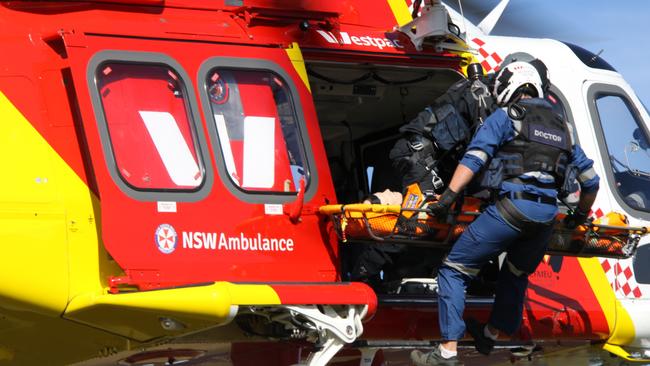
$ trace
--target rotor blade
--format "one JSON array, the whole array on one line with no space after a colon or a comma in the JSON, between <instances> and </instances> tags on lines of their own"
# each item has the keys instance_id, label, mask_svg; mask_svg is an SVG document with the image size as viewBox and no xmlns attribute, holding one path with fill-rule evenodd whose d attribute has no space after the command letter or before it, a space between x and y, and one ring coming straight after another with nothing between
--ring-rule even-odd
<instances>
[{"instance_id":1,"label":"rotor blade","mask_svg":"<svg viewBox=\"0 0 650 366\"><path fill-rule=\"evenodd\" d=\"M497 6L478 24L478 28L486 34L489 34L497 23L504 11L510 0L501 0Z\"/></svg>"},{"instance_id":2,"label":"rotor blade","mask_svg":"<svg viewBox=\"0 0 650 366\"><path fill-rule=\"evenodd\" d=\"M465 1L461 0L460 2L462 6L463 14L471 23L477 24L488 15L493 8L498 4L498 0L491 0ZM460 13L461 13L458 0L444 0L443 2L450 7Z\"/></svg>"}]
</instances>

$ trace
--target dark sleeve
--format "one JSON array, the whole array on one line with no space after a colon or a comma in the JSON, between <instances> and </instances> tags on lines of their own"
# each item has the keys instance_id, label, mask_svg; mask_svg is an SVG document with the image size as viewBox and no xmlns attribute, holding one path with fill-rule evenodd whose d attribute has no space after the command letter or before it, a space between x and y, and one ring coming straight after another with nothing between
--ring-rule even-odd
<instances>
[{"instance_id":1,"label":"dark sleeve","mask_svg":"<svg viewBox=\"0 0 650 366\"><path fill-rule=\"evenodd\" d=\"M577 167L579 174L577 179L580 185L582 191L586 193L598 190L600 178L593 168L593 160L589 159L579 145L572 145L571 163Z\"/></svg>"},{"instance_id":2,"label":"dark sleeve","mask_svg":"<svg viewBox=\"0 0 650 366\"><path fill-rule=\"evenodd\" d=\"M503 110L499 109L487 118L483 124L477 131L470 143L465 154L460 162L475 173L479 171L496 153L499 148L505 143L514 137L514 130L511 121Z\"/></svg>"}]
</instances>

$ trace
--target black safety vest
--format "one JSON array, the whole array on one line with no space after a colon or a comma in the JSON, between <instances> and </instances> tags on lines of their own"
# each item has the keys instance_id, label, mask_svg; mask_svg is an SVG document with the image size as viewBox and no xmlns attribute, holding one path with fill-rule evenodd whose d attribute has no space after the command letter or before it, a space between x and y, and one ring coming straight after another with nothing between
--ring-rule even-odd
<instances>
[{"instance_id":1,"label":"black safety vest","mask_svg":"<svg viewBox=\"0 0 650 366\"><path fill-rule=\"evenodd\" d=\"M495 157L503 160L503 175L504 181L524 173L536 171L548 173L554 176L557 188L561 187L564 182L566 170L572 147L571 136L567 125L561 116L554 112L549 105L540 104L538 100L531 99L519 101L517 105L524 113L524 117L520 122L520 127L514 139L505 144L500 148ZM513 121L518 128L518 121Z\"/></svg>"},{"instance_id":2,"label":"black safety vest","mask_svg":"<svg viewBox=\"0 0 650 366\"><path fill-rule=\"evenodd\" d=\"M394 167L402 177L404 188L414 182L418 182L423 190L431 189L431 173L434 172L443 178L451 178L455 164L447 169L439 164L439 160L456 163L460 158L459 154L464 150L472 135L479 119L483 120L496 109L496 105L491 97L485 98L485 105L480 106L471 89L473 83L465 78L454 84L428 108L420 112L417 117L399 129L404 137L398 140L389 155Z\"/></svg>"}]
</instances>

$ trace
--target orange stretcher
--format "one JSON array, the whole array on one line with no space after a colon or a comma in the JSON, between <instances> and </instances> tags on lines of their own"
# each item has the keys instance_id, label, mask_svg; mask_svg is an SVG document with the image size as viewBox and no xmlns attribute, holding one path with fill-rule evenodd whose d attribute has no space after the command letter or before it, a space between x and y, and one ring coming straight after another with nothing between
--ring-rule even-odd
<instances>
[{"instance_id":1,"label":"orange stretcher","mask_svg":"<svg viewBox=\"0 0 650 366\"><path fill-rule=\"evenodd\" d=\"M452 209L447 220L441 220L426 213L425 207L427 203L416 185L408 188L401 205L363 204L363 203L320 206L319 212L332 218L337 233L343 242L356 241L394 242L444 248L450 248L455 241L481 212L483 201L470 197L465 197L459 210ZM626 258L634 254L640 238L648 232L648 227L630 227L626 215L616 212L612 212L593 221L580 226L573 230L566 229L561 222L565 215L559 214L547 252L551 254L591 257L595 256L602 257Z\"/></svg>"}]
</instances>

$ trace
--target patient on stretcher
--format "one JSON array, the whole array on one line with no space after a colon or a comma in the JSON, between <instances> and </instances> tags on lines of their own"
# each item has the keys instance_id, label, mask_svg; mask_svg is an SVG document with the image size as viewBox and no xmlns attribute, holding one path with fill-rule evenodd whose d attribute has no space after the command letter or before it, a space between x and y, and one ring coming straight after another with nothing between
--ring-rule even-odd
<instances>
[{"instance_id":1,"label":"patient on stretcher","mask_svg":"<svg viewBox=\"0 0 650 366\"><path fill-rule=\"evenodd\" d=\"M418 184L411 184L403 195L398 192L385 191L376 193L362 203L341 205L329 205L320 207L320 213L331 216L336 226L336 230L343 242L362 239L375 241L381 244L391 242L416 244L439 248L450 248L454 242L467 227L480 213L486 202L475 197L464 197L453 206L447 218L442 220L427 213L426 206L438 197L427 195L420 191ZM575 230L569 230L560 225L564 214L559 214L554 233L554 238L549 245L548 252L563 255L584 255L613 257L626 256L626 252L638 243L639 234L645 234L645 228L633 228L629 226L627 218L624 214L612 212L594 220L591 224L578 226Z\"/></svg>"}]
</instances>

